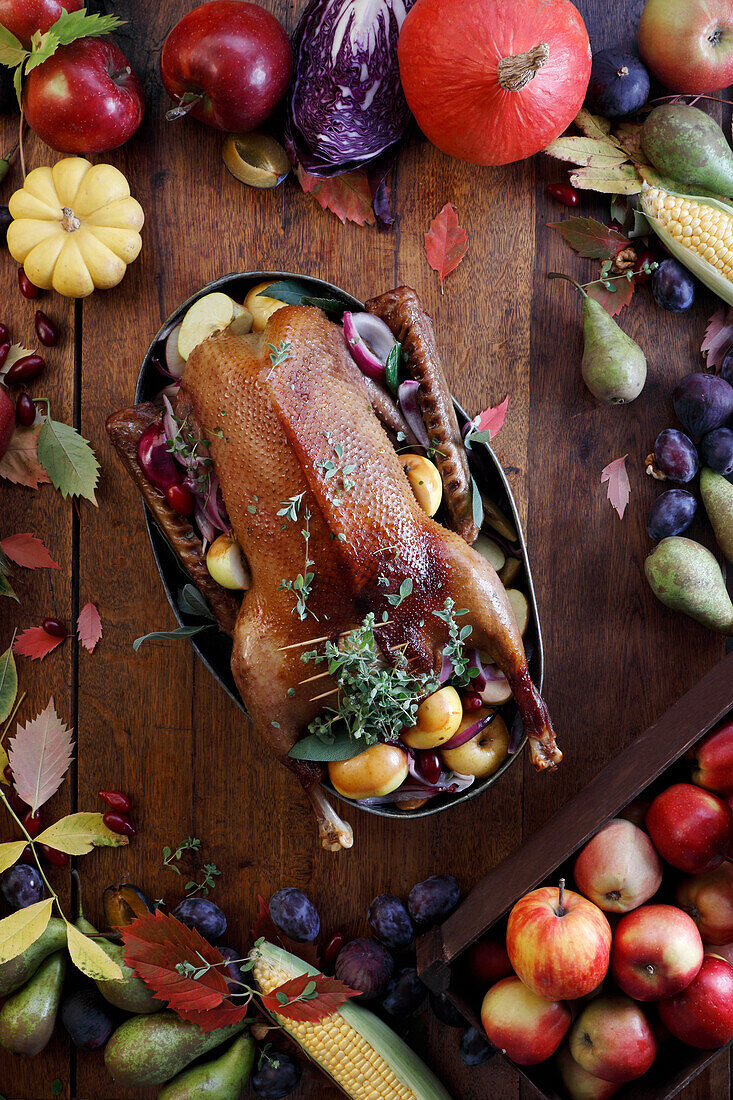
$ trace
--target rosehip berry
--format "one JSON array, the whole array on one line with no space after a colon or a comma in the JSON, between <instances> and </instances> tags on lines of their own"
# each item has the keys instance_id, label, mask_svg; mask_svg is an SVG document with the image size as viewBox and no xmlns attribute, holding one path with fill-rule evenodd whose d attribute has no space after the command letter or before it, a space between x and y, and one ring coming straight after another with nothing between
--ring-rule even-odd
<instances>
[{"instance_id":1,"label":"rosehip berry","mask_svg":"<svg viewBox=\"0 0 733 1100\"><path fill-rule=\"evenodd\" d=\"M18 281L21 294L28 299L34 299L38 297L39 293L39 288L32 283L22 267L18 268Z\"/></svg>"},{"instance_id":2,"label":"rosehip berry","mask_svg":"<svg viewBox=\"0 0 733 1100\"><path fill-rule=\"evenodd\" d=\"M36 413L36 405L27 393L21 393L17 399L16 406L16 422L19 426L28 427L32 425L35 419Z\"/></svg>"},{"instance_id":3,"label":"rosehip berry","mask_svg":"<svg viewBox=\"0 0 733 1100\"><path fill-rule=\"evenodd\" d=\"M0 367L2 367L6 360L11 346L9 340L5 339L6 340L0 340Z\"/></svg>"},{"instance_id":4,"label":"rosehip berry","mask_svg":"<svg viewBox=\"0 0 733 1100\"><path fill-rule=\"evenodd\" d=\"M37 310L35 316L35 330L39 340L44 346L53 347L58 343L59 337L59 330L56 324L41 310Z\"/></svg>"},{"instance_id":5,"label":"rosehip berry","mask_svg":"<svg viewBox=\"0 0 733 1100\"><path fill-rule=\"evenodd\" d=\"M193 496L189 490L181 484L172 484L167 487L165 491L165 495L168 502L172 509L178 514L186 516L193 514L195 509L195 501Z\"/></svg>"},{"instance_id":6,"label":"rosehip berry","mask_svg":"<svg viewBox=\"0 0 733 1100\"><path fill-rule=\"evenodd\" d=\"M36 353L30 353L16 360L7 371L4 378L6 385L13 385L28 382L35 378L44 370L45 364L43 357Z\"/></svg>"},{"instance_id":7,"label":"rosehip berry","mask_svg":"<svg viewBox=\"0 0 733 1100\"><path fill-rule=\"evenodd\" d=\"M12 767L9 763L5 765L3 770L3 774L8 783L11 784L14 776Z\"/></svg>"},{"instance_id":8,"label":"rosehip berry","mask_svg":"<svg viewBox=\"0 0 733 1100\"><path fill-rule=\"evenodd\" d=\"M419 750L416 754L416 766L419 773L426 782L433 785L438 781L442 770L442 764L440 756L435 752L431 750Z\"/></svg>"},{"instance_id":9,"label":"rosehip berry","mask_svg":"<svg viewBox=\"0 0 733 1100\"><path fill-rule=\"evenodd\" d=\"M466 692L462 698L462 702L464 711L477 711L481 709L483 705L483 702L480 695L476 692Z\"/></svg>"},{"instance_id":10,"label":"rosehip berry","mask_svg":"<svg viewBox=\"0 0 733 1100\"><path fill-rule=\"evenodd\" d=\"M9 343L9 329L4 323L0 323L0 344Z\"/></svg>"},{"instance_id":11,"label":"rosehip berry","mask_svg":"<svg viewBox=\"0 0 733 1100\"><path fill-rule=\"evenodd\" d=\"M548 195L556 201L565 206L570 207L576 206L579 200L579 192L568 183L554 183L547 186L546 190Z\"/></svg>"},{"instance_id":12,"label":"rosehip berry","mask_svg":"<svg viewBox=\"0 0 733 1100\"><path fill-rule=\"evenodd\" d=\"M131 800L125 793L117 791L100 790L98 793L100 798L113 810L126 815L131 810Z\"/></svg>"},{"instance_id":13,"label":"rosehip berry","mask_svg":"<svg viewBox=\"0 0 733 1100\"><path fill-rule=\"evenodd\" d=\"M71 859L68 854L57 850L45 844L41 844L40 847L43 857L48 863L58 867L67 867Z\"/></svg>"},{"instance_id":14,"label":"rosehip berry","mask_svg":"<svg viewBox=\"0 0 733 1100\"><path fill-rule=\"evenodd\" d=\"M346 938L345 934L339 931L332 936L326 945L323 952L323 962L328 965L334 963L340 951L346 942Z\"/></svg>"},{"instance_id":15,"label":"rosehip berry","mask_svg":"<svg viewBox=\"0 0 733 1100\"><path fill-rule=\"evenodd\" d=\"M15 813L22 816L28 810L28 806L20 797L14 787L11 787L6 793L7 800Z\"/></svg>"},{"instance_id":16,"label":"rosehip berry","mask_svg":"<svg viewBox=\"0 0 733 1100\"><path fill-rule=\"evenodd\" d=\"M61 621L55 618L45 618L42 623L42 628L45 632L53 637L63 638L67 637L68 633L66 625Z\"/></svg>"},{"instance_id":17,"label":"rosehip berry","mask_svg":"<svg viewBox=\"0 0 733 1100\"><path fill-rule=\"evenodd\" d=\"M42 831L42 821L39 809L34 814L28 809L22 818L22 825L33 839Z\"/></svg>"},{"instance_id":18,"label":"rosehip berry","mask_svg":"<svg viewBox=\"0 0 733 1100\"><path fill-rule=\"evenodd\" d=\"M136 835L136 829L126 816L115 811L109 811L103 815L103 822L111 831L131 838Z\"/></svg>"}]
</instances>

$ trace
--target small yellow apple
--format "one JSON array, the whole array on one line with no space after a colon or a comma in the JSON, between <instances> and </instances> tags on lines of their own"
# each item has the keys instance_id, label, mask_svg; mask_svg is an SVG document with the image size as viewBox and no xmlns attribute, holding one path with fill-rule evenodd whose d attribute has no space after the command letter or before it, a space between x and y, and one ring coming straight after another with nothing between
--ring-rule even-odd
<instances>
[{"instance_id":1,"label":"small yellow apple","mask_svg":"<svg viewBox=\"0 0 733 1100\"><path fill-rule=\"evenodd\" d=\"M406 454L401 460L416 499L428 516L433 516L437 511L441 502L443 489L441 476L435 464L422 455Z\"/></svg>"},{"instance_id":2,"label":"small yellow apple","mask_svg":"<svg viewBox=\"0 0 733 1100\"><path fill-rule=\"evenodd\" d=\"M250 587L251 579L248 568L242 558L241 551L238 543L223 533L211 545L206 556L206 565L211 576L218 584L227 589L245 591Z\"/></svg>"},{"instance_id":3,"label":"small yellow apple","mask_svg":"<svg viewBox=\"0 0 733 1100\"><path fill-rule=\"evenodd\" d=\"M508 754L509 734L504 721L498 714L488 725L469 741L454 749L441 749L440 754L446 767L462 774L473 775L477 778L485 778L496 772L506 759ZM482 710L466 714L461 725L464 729L490 714L490 708L482 708Z\"/></svg>"},{"instance_id":4,"label":"small yellow apple","mask_svg":"<svg viewBox=\"0 0 733 1100\"><path fill-rule=\"evenodd\" d=\"M328 764L329 777L336 791L345 797L356 800L386 795L397 789L408 775L408 757L406 752L396 744L378 743L356 756L344 761L333 761Z\"/></svg>"},{"instance_id":5,"label":"small yellow apple","mask_svg":"<svg viewBox=\"0 0 733 1100\"><path fill-rule=\"evenodd\" d=\"M253 319L253 331L258 332L263 331L270 316L284 307L287 303L268 297L262 293L273 283L263 282L252 287L245 298L244 304L251 314Z\"/></svg>"},{"instance_id":6,"label":"small yellow apple","mask_svg":"<svg viewBox=\"0 0 733 1100\"><path fill-rule=\"evenodd\" d=\"M458 729L463 716L462 700L455 688L448 686L440 689L428 696L418 707L415 725L402 733L401 738L406 744L415 749L432 749L448 741Z\"/></svg>"}]
</instances>

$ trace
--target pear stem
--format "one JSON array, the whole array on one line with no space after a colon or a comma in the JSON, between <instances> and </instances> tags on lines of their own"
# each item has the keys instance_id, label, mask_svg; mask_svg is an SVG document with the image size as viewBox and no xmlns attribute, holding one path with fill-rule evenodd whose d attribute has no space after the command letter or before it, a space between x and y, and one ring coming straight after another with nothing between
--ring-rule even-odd
<instances>
[{"instance_id":1,"label":"pear stem","mask_svg":"<svg viewBox=\"0 0 733 1100\"><path fill-rule=\"evenodd\" d=\"M562 279L569 282L582 294L587 297L586 291L584 290L583 286L571 277L563 273L555 272L550 272L547 277L550 279Z\"/></svg>"}]
</instances>

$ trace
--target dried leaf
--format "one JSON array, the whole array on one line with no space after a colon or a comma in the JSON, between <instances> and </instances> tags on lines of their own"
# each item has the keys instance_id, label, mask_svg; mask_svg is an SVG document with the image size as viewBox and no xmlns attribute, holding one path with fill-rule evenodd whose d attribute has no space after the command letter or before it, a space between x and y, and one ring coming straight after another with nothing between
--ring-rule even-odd
<instances>
[{"instance_id":1,"label":"dried leaf","mask_svg":"<svg viewBox=\"0 0 733 1100\"><path fill-rule=\"evenodd\" d=\"M592 138L605 138L610 134L611 124L609 120L601 116L594 115L585 108L581 108L574 121L574 125L586 136Z\"/></svg>"},{"instance_id":2,"label":"dried leaf","mask_svg":"<svg viewBox=\"0 0 733 1100\"><path fill-rule=\"evenodd\" d=\"M230 999L227 982L222 971L225 961L217 949L210 944L194 929L190 929L171 915L157 910L136 919L120 931L125 948L125 960L151 991L181 1017L196 1024L205 1032L242 1020L247 1012L247 1004L237 1004ZM197 968L197 977L179 971L177 967L189 964Z\"/></svg>"},{"instance_id":3,"label":"dried leaf","mask_svg":"<svg viewBox=\"0 0 733 1100\"><path fill-rule=\"evenodd\" d=\"M17 671L11 644L4 653L0 655L0 723L4 721L12 711L17 694L18 686Z\"/></svg>"},{"instance_id":4,"label":"dried leaf","mask_svg":"<svg viewBox=\"0 0 733 1100\"><path fill-rule=\"evenodd\" d=\"M38 436L42 427L38 425L27 428L16 428L5 453L0 459L0 476L13 483L36 490L42 484L50 483L50 479L40 464L37 453Z\"/></svg>"},{"instance_id":5,"label":"dried leaf","mask_svg":"<svg viewBox=\"0 0 733 1100\"><path fill-rule=\"evenodd\" d=\"M78 812L67 816L54 823L36 837L38 843L43 843L59 851L76 856L87 854L96 846L105 847L119 847L129 844L127 837L111 830L103 823L103 814L95 812Z\"/></svg>"},{"instance_id":6,"label":"dried leaf","mask_svg":"<svg viewBox=\"0 0 733 1100\"><path fill-rule=\"evenodd\" d=\"M371 193L366 172L362 170L347 173L327 179L312 175L297 165L295 172L304 192L312 194L323 209L329 210L337 216L344 225L348 220L358 225L372 225L375 221Z\"/></svg>"},{"instance_id":7,"label":"dried leaf","mask_svg":"<svg viewBox=\"0 0 733 1100\"><path fill-rule=\"evenodd\" d=\"M65 638L52 636L40 627L31 627L23 631L16 639L13 648L16 654L29 657L33 659L42 659L64 642Z\"/></svg>"},{"instance_id":8,"label":"dried leaf","mask_svg":"<svg viewBox=\"0 0 733 1100\"><path fill-rule=\"evenodd\" d=\"M563 136L552 142L544 151L548 155L560 160L572 163L579 166L587 166L603 168L612 168L624 164L628 159L627 153L612 140L607 138L599 139L574 136Z\"/></svg>"},{"instance_id":9,"label":"dried leaf","mask_svg":"<svg viewBox=\"0 0 733 1100\"><path fill-rule=\"evenodd\" d=\"M318 1022L331 1015L350 998L360 996L359 992L352 989L337 979L320 974L314 975L306 973L286 982L261 998L263 1006L271 1013L298 1022Z\"/></svg>"},{"instance_id":10,"label":"dried leaf","mask_svg":"<svg viewBox=\"0 0 733 1100\"><path fill-rule=\"evenodd\" d=\"M82 608L77 621L77 631L80 642L89 653L93 652L103 633L100 615L95 605L90 601Z\"/></svg>"},{"instance_id":11,"label":"dried leaf","mask_svg":"<svg viewBox=\"0 0 733 1100\"><path fill-rule=\"evenodd\" d=\"M635 287L633 280L617 279L610 284L617 289L611 291L598 282L587 287L588 296L598 301L612 317L618 316L624 306L628 305L633 296Z\"/></svg>"},{"instance_id":12,"label":"dried leaf","mask_svg":"<svg viewBox=\"0 0 733 1100\"><path fill-rule=\"evenodd\" d=\"M72 759L72 732L56 714L53 695L46 708L24 727L18 726L17 734L9 743L9 757L14 775L14 786L19 796L34 812L45 803L60 787Z\"/></svg>"},{"instance_id":13,"label":"dried leaf","mask_svg":"<svg viewBox=\"0 0 733 1100\"><path fill-rule=\"evenodd\" d=\"M642 179L635 166L623 164L613 168L597 167L590 167L580 168L570 173L570 184L579 189L587 189L599 191L605 194L623 194L628 195L641 193L642 187Z\"/></svg>"},{"instance_id":14,"label":"dried leaf","mask_svg":"<svg viewBox=\"0 0 733 1100\"><path fill-rule=\"evenodd\" d=\"M64 498L71 496L83 496L96 506L95 488L99 478L99 464L89 443L70 425L54 420L49 416L43 421L38 438L38 458L55 488L59 490Z\"/></svg>"},{"instance_id":15,"label":"dried leaf","mask_svg":"<svg viewBox=\"0 0 733 1100\"><path fill-rule=\"evenodd\" d=\"M108 956L100 945L83 933L72 924L67 921L67 944L70 957L74 965L83 973L93 980L103 980L122 981L124 977L121 967Z\"/></svg>"},{"instance_id":16,"label":"dried leaf","mask_svg":"<svg viewBox=\"0 0 733 1100\"><path fill-rule=\"evenodd\" d=\"M14 841L0 844L0 873L12 866L21 858L26 846L26 839L19 841Z\"/></svg>"},{"instance_id":17,"label":"dried leaf","mask_svg":"<svg viewBox=\"0 0 733 1100\"><path fill-rule=\"evenodd\" d=\"M479 414L477 420L477 426L479 430L490 432L492 440L504 425L508 408L509 396L507 395L501 403L494 407L490 406Z\"/></svg>"},{"instance_id":18,"label":"dried leaf","mask_svg":"<svg viewBox=\"0 0 733 1100\"><path fill-rule=\"evenodd\" d=\"M51 916L53 899L49 898L21 909L0 921L0 965L25 952L44 932Z\"/></svg>"},{"instance_id":19,"label":"dried leaf","mask_svg":"<svg viewBox=\"0 0 733 1100\"><path fill-rule=\"evenodd\" d=\"M425 235L425 250L430 267L438 273L442 294L445 277L458 267L465 256L468 248L468 237L465 229L459 225L457 213L451 203L447 203L432 221L428 231Z\"/></svg>"},{"instance_id":20,"label":"dried leaf","mask_svg":"<svg viewBox=\"0 0 733 1100\"><path fill-rule=\"evenodd\" d=\"M32 349L26 347L19 343L13 343L10 347L0 370L0 379L4 376L14 364L18 360L32 353Z\"/></svg>"},{"instance_id":21,"label":"dried leaf","mask_svg":"<svg viewBox=\"0 0 733 1100\"><path fill-rule=\"evenodd\" d=\"M607 497L622 520L630 495L630 484L625 464L626 455L607 465L601 473L601 483L608 482Z\"/></svg>"},{"instance_id":22,"label":"dried leaf","mask_svg":"<svg viewBox=\"0 0 733 1100\"><path fill-rule=\"evenodd\" d=\"M624 120L615 128L615 135L632 160L636 163L643 163L646 159L642 151L641 144L641 139L642 123Z\"/></svg>"},{"instance_id":23,"label":"dried leaf","mask_svg":"<svg viewBox=\"0 0 733 1100\"><path fill-rule=\"evenodd\" d=\"M11 598L20 603L19 598L13 589L7 577L0 572L0 596Z\"/></svg>"},{"instance_id":24,"label":"dried leaf","mask_svg":"<svg viewBox=\"0 0 733 1100\"><path fill-rule=\"evenodd\" d=\"M729 307L727 311L723 309L716 311L708 321L701 347L701 351L705 358L707 367L719 372L726 354L733 348L733 307Z\"/></svg>"},{"instance_id":25,"label":"dried leaf","mask_svg":"<svg viewBox=\"0 0 733 1100\"><path fill-rule=\"evenodd\" d=\"M302 943L292 940L279 930L272 920L267 903L262 896L258 896L258 909L251 932L253 942L263 938L272 943L278 945L290 953L297 956L315 968L319 968L319 961L317 949L313 942Z\"/></svg>"},{"instance_id":26,"label":"dried leaf","mask_svg":"<svg viewBox=\"0 0 733 1100\"><path fill-rule=\"evenodd\" d=\"M583 257L605 260L612 260L623 250L629 246L628 239L614 228L591 218L573 217L560 222L548 223L549 227L556 229L571 248Z\"/></svg>"},{"instance_id":27,"label":"dried leaf","mask_svg":"<svg viewBox=\"0 0 733 1100\"><path fill-rule=\"evenodd\" d=\"M59 569L60 567L53 559L41 540L29 532L7 537L0 541L0 546L8 558L17 564L28 569L47 568Z\"/></svg>"}]
</instances>

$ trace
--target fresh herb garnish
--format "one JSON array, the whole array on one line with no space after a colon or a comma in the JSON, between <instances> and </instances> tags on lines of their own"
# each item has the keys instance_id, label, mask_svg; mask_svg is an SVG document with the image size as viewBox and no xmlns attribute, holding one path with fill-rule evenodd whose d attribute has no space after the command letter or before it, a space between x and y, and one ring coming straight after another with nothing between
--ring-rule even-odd
<instances>
[{"instance_id":1,"label":"fresh herb garnish","mask_svg":"<svg viewBox=\"0 0 733 1100\"><path fill-rule=\"evenodd\" d=\"M443 648L443 657L448 657L452 665L453 670L451 681L458 687L466 687L479 673L479 669L475 667L469 667L464 644L473 631L469 623L460 628L456 617L468 614L468 609L460 609L454 610L455 604L451 598L446 598L443 611L433 611L434 615L440 619L448 626L449 634L449 640Z\"/></svg>"},{"instance_id":2,"label":"fresh herb garnish","mask_svg":"<svg viewBox=\"0 0 733 1100\"><path fill-rule=\"evenodd\" d=\"M271 369L268 375L268 379L275 367L285 362L291 358L291 353L292 343L288 340L283 340L279 345L275 345L268 343L268 347L270 350Z\"/></svg>"},{"instance_id":3,"label":"fresh herb garnish","mask_svg":"<svg viewBox=\"0 0 733 1100\"><path fill-rule=\"evenodd\" d=\"M277 516L283 516L296 523L301 504L306 492L304 492L287 499L282 503L280 508L277 512Z\"/></svg>"},{"instance_id":4,"label":"fresh herb garnish","mask_svg":"<svg viewBox=\"0 0 733 1100\"><path fill-rule=\"evenodd\" d=\"M199 853L201 846L200 838L189 837L184 839L174 851L167 845L162 850L164 866L168 867L178 875L182 875L182 870L177 864L186 852ZM188 897L199 893L206 897L215 884L214 879L221 873L214 863L206 863L202 869L202 881L198 882L192 879L187 882L184 888Z\"/></svg>"},{"instance_id":5,"label":"fresh herb garnish","mask_svg":"<svg viewBox=\"0 0 733 1100\"><path fill-rule=\"evenodd\" d=\"M310 524L311 514L310 510L306 506L303 516L306 525L301 531L305 544L305 560L304 571L293 580L282 579L277 590L286 590L296 594L296 603L293 611L303 621L308 615L307 600L311 594L313 581L315 575L313 571L309 571L309 567L316 563L309 558Z\"/></svg>"},{"instance_id":6,"label":"fresh herb garnish","mask_svg":"<svg viewBox=\"0 0 733 1100\"><path fill-rule=\"evenodd\" d=\"M394 607L399 607L412 592L413 588L413 582L411 578L405 578L400 585L399 594L388 594L386 597L387 601Z\"/></svg>"}]
</instances>

